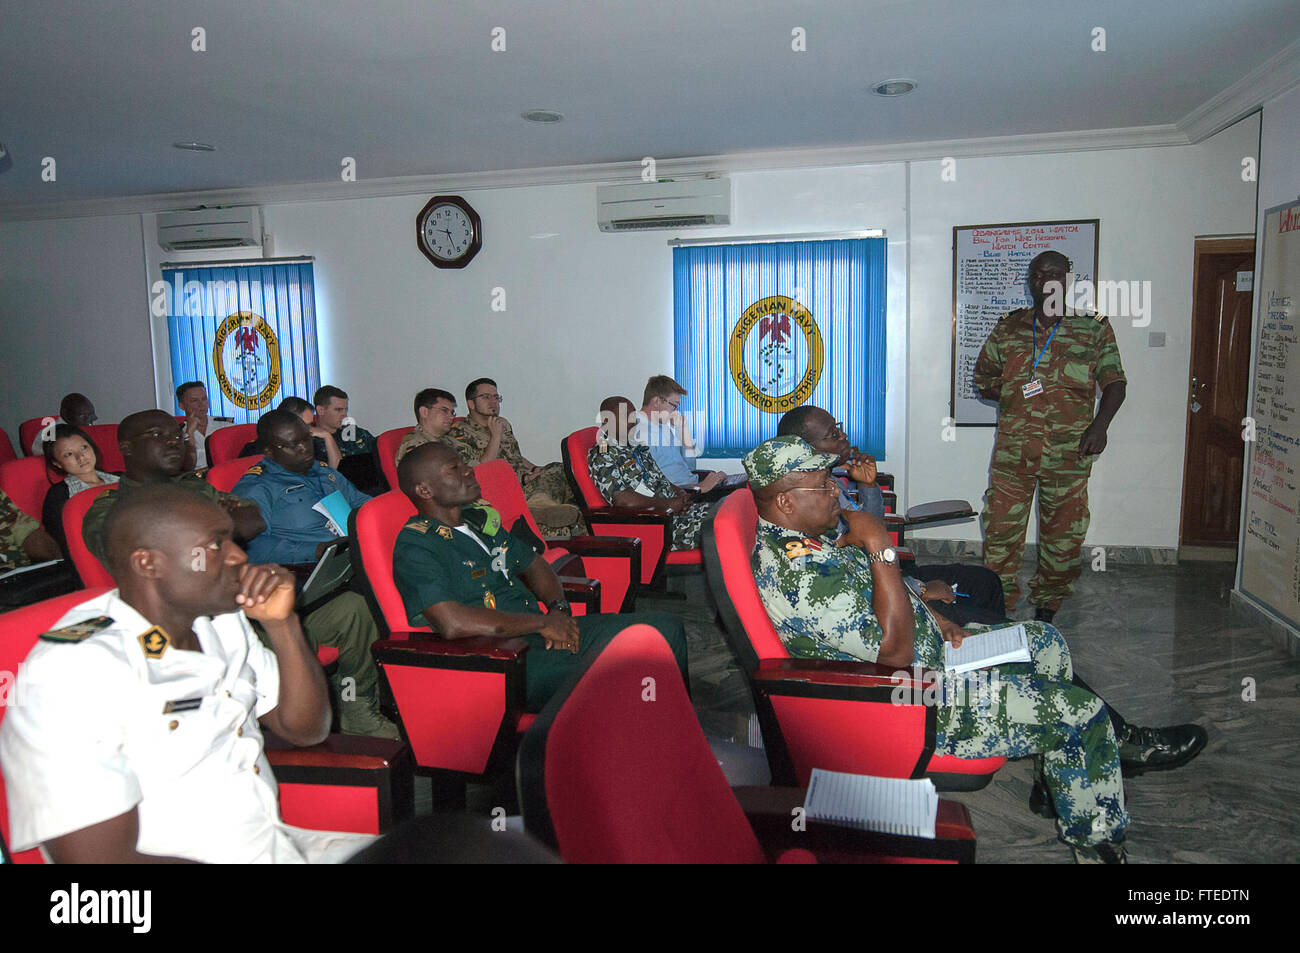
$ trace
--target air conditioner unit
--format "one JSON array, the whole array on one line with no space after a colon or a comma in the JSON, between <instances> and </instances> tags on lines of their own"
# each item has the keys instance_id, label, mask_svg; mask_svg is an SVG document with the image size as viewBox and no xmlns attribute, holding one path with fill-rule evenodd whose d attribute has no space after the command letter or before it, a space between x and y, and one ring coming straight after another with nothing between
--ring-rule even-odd
<instances>
[{"instance_id":1,"label":"air conditioner unit","mask_svg":"<svg viewBox=\"0 0 1300 953\"><path fill-rule=\"evenodd\" d=\"M174 251L261 245L262 241L262 219L260 206L201 209L163 213L157 217L158 243L164 250Z\"/></svg>"},{"instance_id":2,"label":"air conditioner unit","mask_svg":"<svg viewBox=\"0 0 1300 953\"><path fill-rule=\"evenodd\" d=\"M651 229L672 229L696 226L718 226L730 224L731 196L730 179L723 177L624 185L599 185L597 191L599 230L608 232Z\"/></svg>"}]
</instances>

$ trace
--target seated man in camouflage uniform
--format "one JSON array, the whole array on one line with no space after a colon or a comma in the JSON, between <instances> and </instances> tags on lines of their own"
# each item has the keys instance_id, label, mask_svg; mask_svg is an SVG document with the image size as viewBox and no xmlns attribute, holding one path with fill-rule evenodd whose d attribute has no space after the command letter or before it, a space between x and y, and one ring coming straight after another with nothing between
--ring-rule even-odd
<instances>
[{"instance_id":1,"label":"seated man in camouflage uniform","mask_svg":"<svg viewBox=\"0 0 1300 953\"><path fill-rule=\"evenodd\" d=\"M588 454L589 473L601 493L611 505L634 507L655 505L671 512L672 551L699 548L701 530L711 508L709 502L699 502L692 492L678 488L663 473L646 446L632 442L631 435L637 409L627 397L611 397L601 404L601 435Z\"/></svg>"},{"instance_id":2,"label":"seated man in camouflage uniform","mask_svg":"<svg viewBox=\"0 0 1300 953\"><path fill-rule=\"evenodd\" d=\"M418 446L434 442L455 446L447 436L453 425L456 413L456 402L454 396L447 391L435 388L426 388L417 393L414 399L415 429L403 438L395 454L395 462L399 463L408 452Z\"/></svg>"},{"instance_id":3,"label":"seated man in camouflage uniform","mask_svg":"<svg viewBox=\"0 0 1300 953\"><path fill-rule=\"evenodd\" d=\"M668 613L588 614L573 619L561 583L547 560L501 525L500 515L480 497L480 488L472 470L450 447L428 443L409 452L398 467L399 486L418 510L398 534L393 553L394 578L411 625L431 625L447 639L481 636L524 637L529 645L525 667L526 709L536 713L581 663L580 658L599 651L601 646L628 626L643 622L657 628L674 653L683 677L687 681L687 647L683 622ZM547 606L547 614L540 612L539 601Z\"/></svg>"},{"instance_id":4,"label":"seated man in camouflage uniform","mask_svg":"<svg viewBox=\"0 0 1300 953\"><path fill-rule=\"evenodd\" d=\"M586 528L560 462L538 466L525 459L508 421L499 415L503 399L494 380L479 377L466 387L467 417L452 426L447 436L466 463L472 466L500 458L509 463L522 485L528 507L547 536L571 536L585 534Z\"/></svg>"},{"instance_id":5,"label":"seated man in camouflage uniform","mask_svg":"<svg viewBox=\"0 0 1300 953\"><path fill-rule=\"evenodd\" d=\"M759 591L775 627L792 655L877 662L887 666L943 669L943 642L959 645L967 631L929 612L902 584L887 530L880 521L863 512L849 515L849 533L836 539L839 487L828 474L837 457L816 451L799 437L783 436L762 443L743 460L760 514L752 562ZM1025 623L1033 662L994 667L991 704L948 698L937 714L936 751L964 758L1036 756L1058 817L1058 831L1080 862L1125 863L1124 834L1130 818L1125 809L1118 744L1101 699L1071 683L1072 667L1069 649L1058 631L1048 623Z\"/></svg>"},{"instance_id":6,"label":"seated man in camouflage uniform","mask_svg":"<svg viewBox=\"0 0 1300 953\"><path fill-rule=\"evenodd\" d=\"M19 509L4 492L0 490L0 574L35 563L60 559L62 555L57 541L43 529L39 522ZM25 605L77 588L76 577L67 566L61 564L8 577L0 583L0 611Z\"/></svg>"}]
</instances>

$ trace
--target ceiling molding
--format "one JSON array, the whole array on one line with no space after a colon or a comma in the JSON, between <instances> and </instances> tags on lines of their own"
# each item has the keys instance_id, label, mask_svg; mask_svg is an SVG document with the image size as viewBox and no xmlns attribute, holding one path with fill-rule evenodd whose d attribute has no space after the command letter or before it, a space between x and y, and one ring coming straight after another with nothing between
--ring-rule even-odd
<instances>
[{"instance_id":1,"label":"ceiling molding","mask_svg":"<svg viewBox=\"0 0 1300 953\"><path fill-rule=\"evenodd\" d=\"M1236 82L1191 111L1177 124L1193 144L1201 142L1261 107L1265 103L1300 83L1300 40L1296 40Z\"/></svg>"},{"instance_id":2,"label":"ceiling molding","mask_svg":"<svg viewBox=\"0 0 1300 953\"><path fill-rule=\"evenodd\" d=\"M306 183L256 188L164 193L22 205L0 206L0 216L9 221L151 213L199 206L296 204L501 188L640 181L642 163L637 161L362 180ZM661 177L723 172L777 171L966 157L1037 154L1187 145L1190 139L1176 124L1062 132L957 140L789 150L764 150L725 155L658 160L656 173Z\"/></svg>"}]
</instances>

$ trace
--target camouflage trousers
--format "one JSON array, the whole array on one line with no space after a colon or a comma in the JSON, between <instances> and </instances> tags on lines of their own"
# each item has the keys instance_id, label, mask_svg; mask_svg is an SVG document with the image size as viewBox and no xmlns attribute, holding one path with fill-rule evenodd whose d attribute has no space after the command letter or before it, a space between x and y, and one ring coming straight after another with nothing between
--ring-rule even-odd
<instances>
[{"instance_id":1,"label":"camouflage trousers","mask_svg":"<svg viewBox=\"0 0 1300 953\"><path fill-rule=\"evenodd\" d=\"M1030 584L1030 600L1036 606L1056 611L1070 594L1081 572L1080 555L1089 521L1087 486L1092 456L1081 456L1072 448L1046 446L1040 439L1016 441L999 436L980 520L985 534L984 564L1002 579L1008 615L1016 606L1020 596L1019 573L1022 568L1026 530L1036 490L1039 508L1038 563Z\"/></svg>"},{"instance_id":2,"label":"camouflage trousers","mask_svg":"<svg viewBox=\"0 0 1300 953\"><path fill-rule=\"evenodd\" d=\"M700 548L702 526L707 519L713 504L705 502L691 504L686 510L671 517L672 540L671 551L695 549Z\"/></svg>"},{"instance_id":3,"label":"camouflage trousers","mask_svg":"<svg viewBox=\"0 0 1300 953\"><path fill-rule=\"evenodd\" d=\"M575 505L576 501L571 487L565 475L562 463L556 462L542 466L537 477L523 485L526 501L544 535L565 537L583 535L588 532L585 522L580 515L571 523L558 525L543 519L546 508L564 504Z\"/></svg>"},{"instance_id":4,"label":"camouflage trousers","mask_svg":"<svg viewBox=\"0 0 1300 953\"><path fill-rule=\"evenodd\" d=\"M1125 806L1117 741L1103 701L1093 694L1070 683L1073 675L1069 648L1058 630L1048 623L1026 622L1032 662L998 666L968 675L971 680L982 679L979 691L971 689L948 696L937 714L936 751L964 758L1034 756L1056 808L1058 832L1067 843L1080 846L1122 840L1129 821ZM970 632L983 631L986 626L969 626Z\"/></svg>"},{"instance_id":5,"label":"camouflage trousers","mask_svg":"<svg viewBox=\"0 0 1300 953\"><path fill-rule=\"evenodd\" d=\"M353 733L354 723L379 712L378 670L370 648L379 636L378 628L364 598L355 592L345 591L310 613L302 621L304 634L310 647L331 646L339 651L337 669L332 679L334 693L341 703L340 721L343 733Z\"/></svg>"}]
</instances>

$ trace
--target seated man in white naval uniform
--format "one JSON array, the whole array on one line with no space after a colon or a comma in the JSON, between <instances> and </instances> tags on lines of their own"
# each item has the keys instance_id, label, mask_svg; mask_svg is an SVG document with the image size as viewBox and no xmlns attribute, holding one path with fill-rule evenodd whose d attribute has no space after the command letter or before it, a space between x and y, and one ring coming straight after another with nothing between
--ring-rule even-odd
<instances>
[{"instance_id":1,"label":"seated man in white naval uniform","mask_svg":"<svg viewBox=\"0 0 1300 953\"><path fill-rule=\"evenodd\" d=\"M287 826L279 816L276 782L264 753L260 723L291 743L307 746L323 741L329 732L330 710L322 669L303 636L294 608L294 576L277 565L252 565L232 539L232 520L223 508L169 483L126 490L105 523L107 565L119 588L70 610L38 643L20 669L13 688L19 700L0 725L0 761L4 766L14 851L40 846L54 862L289 862L342 861L375 839L369 835L309 831ZM271 645L264 647L247 620L260 620Z\"/></svg>"}]
</instances>

